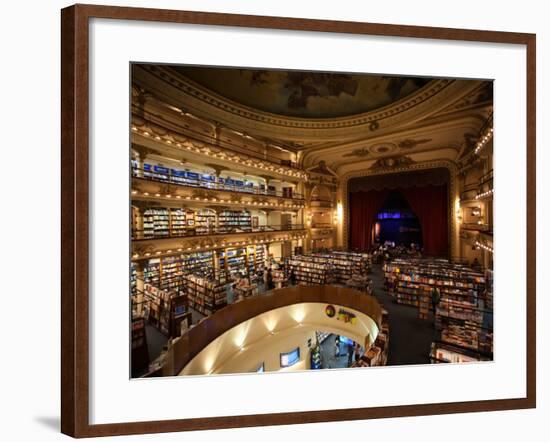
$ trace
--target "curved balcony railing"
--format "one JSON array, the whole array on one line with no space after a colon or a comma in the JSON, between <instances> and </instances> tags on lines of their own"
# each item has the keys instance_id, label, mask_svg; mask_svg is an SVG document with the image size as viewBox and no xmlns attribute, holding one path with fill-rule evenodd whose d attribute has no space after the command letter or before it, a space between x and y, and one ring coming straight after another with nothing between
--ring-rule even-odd
<instances>
[{"instance_id":1,"label":"curved balcony railing","mask_svg":"<svg viewBox=\"0 0 550 442\"><path fill-rule=\"evenodd\" d=\"M354 289L327 285L300 285L271 291L261 296L255 296L233 304L228 305L202 321L192 328L168 350L163 366L155 373L148 376L177 376L185 366L189 362L213 341L227 331L236 326L262 313L283 307L303 303L312 303L332 304L353 309L368 316L380 327L382 322L382 308L376 298Z\"/></svg>"},{"instance_id":2,"label":"curved balcony railing","mask_svg":"<svg viewBox=\"0 0 550 442\"><path fill-rule=\"evenodd\" d=\"M311 227L314 229L327 229L332 228L335 226L331 223L326 223L312 222L312 223Z\"/></svg>"},{"instance_id":3,"label":"curved balcony railing","mask_svg":"<svg viewBox=\"0 0 550 442\"><path fill-rule=\"evenodd\" d=\"M172 184L185 187L207 189L221 191L235 192L240 193L263 196L270 196L294 200L304 200L303 194L293 192L288 192L266 189L253 185L237 185L223 181L216 182L214 177L209 177L212 179L206 179L200 176L192 177L180 174L179 171L174 171L170 169L165 173L153 171L132 167L132 177L153 181Z\"/></svg>"},{"instance_id":4,"label":"curved balcony railing","mask_svg":"<svg viewBox=\"0 0 550 442\"><path fill-rule=\"evenodd\" d=\"M193 237L198 236L223 235L232 234L263 233L287 231L303 230L305 225L299 224L288 225L276 225L251 227L245 226L217 227L207 227L197 226L185 229L185 231L178 229L161 229L151 231L150 229L144 230L132 229L132 241L159 239Z\"/></svg>"}]
</instances>

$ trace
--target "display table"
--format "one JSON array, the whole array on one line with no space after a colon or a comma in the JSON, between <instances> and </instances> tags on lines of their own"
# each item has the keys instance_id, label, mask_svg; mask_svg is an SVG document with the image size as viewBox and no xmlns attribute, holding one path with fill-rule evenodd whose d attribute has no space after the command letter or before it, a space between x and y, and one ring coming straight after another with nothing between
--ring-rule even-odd
<instances>
[{"instance_id":1,"label":"display table","mask_svg":"<svg viewBox=\"0 0 550 442\"><path fill-rule=\"evenodd\" d=\"M280 270L274 270L273 273L273 282L276 289L279 289L285 286L286 286L287 278L285 278L285 276L284 271Z\"/></svg>"},{"instance_id":2,"label":"display table","mask_svg":"<svg viewBox=\"0 0 550 442\"><path fill-rule=\"evenodd\" d=\"M234 291L238 299L242 299L250 297L258 294L258 289L256 284L239 284L235 286Z\"/></svg>"},{"instance_id":3,"label":"display table","mask_svg":"<svg viewBox=\"0 0 550 442\"><path fill-rule=\"evenodd\" d=\"M365 276L354 276L346 281L346 287L353 288L367 293L372 295L372 283L371 279Z\"/></svg>"}]
</instances>

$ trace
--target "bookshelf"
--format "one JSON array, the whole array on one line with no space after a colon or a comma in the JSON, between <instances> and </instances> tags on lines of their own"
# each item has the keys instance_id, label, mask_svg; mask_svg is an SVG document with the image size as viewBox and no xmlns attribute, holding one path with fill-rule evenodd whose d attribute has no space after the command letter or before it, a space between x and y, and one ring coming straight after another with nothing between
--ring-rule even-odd
<instances>
[{"instance_id":1,"label":"bookshelf","mask_svg":"<svg viewBox=\"0 0 550 442\"><path fill-rule=\"evenodd\" d=\"M333 269L329 263L323 262L324 263L317 262L308 255L304 255L300 256L296 256L287 261L287 274L290 274L290 271L293 270L298 283L311 284L316 284L320 285L329 284L334 281L335 277Z\"/></svg>"},{"instance_id":2,"label":"bookshelf","mask_svg":"<svg viewBox=\"0 0 550 442\"><path fill-rule=\"evenodd\" d=\"M477 352L451 345L446 344L442 342L434 342L431 344L430 357L432 363L463 363L468 362L487 361L491 359Z\"/></svg>"},{"instance_id":3,"label":"bookshelf","mask_svg":"<svg viewBox=\"0 0 550 442\"><path fill-rule=\"evenodd\" d=\"M174 236L185 236L187 227L186 218L186 210L179 208L172 208L170 212L170 220L171 234Z\"/></svg>"},{"instance_id":4,"label":"bookshelf","mask_svg":"<svg viewBox=\"0 0 550 442\"><path fill-rule=\"evenodd\" d=\"M226 284L216 280L204 278L196 275L191 274L185 276L186 282L186 292L189 302L190 307L205 315L210 315L227 305L227 301Z\"/></svg>"},{"instance_id":5,"label":"bookshelf","mask_svg":"<svg viewBox=\"0 0 550 442\"><path fill-rule=\"evenodd\" d=\"M322 368L321 363L321 349L320 345L316 345L311 348L310 353L310 368L313 369L320 369Z\"/></svg>"},{"instance_id":6,"label":"bookshelf","mask_svg":"<svg viewBox=\"0 0 550 442\"><path fill-rule=\"evenodd\" d=\"M306 255L295 256L296 259L301 259L303 257L311 262L330 265L333 270L336 282L343 283L352 278L353 274L362 274L367 273L370 269L371 264L370 255L366 254L350 252L333 251L321 253L319 252Z\"/></svg>"},{"instance_id":7,"label":"bookshelf","mask_svg":"<svg viewBox=\"0 0 550 442\"><path fill-rule=\"evenodd\" d=\"M170 236L170 214L167 208L149 208L144 211L143 218L143 222L144 238L153 238Z\"/></svg>"},{"instance_id":8,"label":"bookshelf","mask_svg":"<svg viewBox=\"0 0 550 442\"><path fill-rule=\"evenodd\" d=\"M440 301L436 308L435 323L439 336L432 347L431 356L433 362L452 362L472 360L487 360L492 358L493 340L492 283L487 281L493 272L483 274L466 266L442 260L416 259L397 259L383 266L387 284L392 289L398 303L419 306L420 317L424 317L425 303L431 302L431 291L437 287L440 292Z\"/></svg>"},{"instance_id":9,"label":"bookshelf","mask_svg":"<svg viewBox=\"0 0 550 442\"><path fill-rule=\"evenodd\" d=\"M455 264L438 260L411 260L398 259L384 265L384 272L387 288L395 295L397 303L415 306L419 306L419 299L425 295L426 290L431 291L435 286L440 290L441 296L450 299L459 300L476 304L478 295L485 291L485 279L483 275L459 264Z\"/></svg>"},{"instance_id":10,"label":"bookshelf","mask_svg":"<svg viewBox=\"0 0 550 442\"><path fill-rule=\"evenodd\" d=\"M131 365L132 377L137 377L142 373L147 370L149 363L149 358L146 333L145 328L146 324L144 318L133 318L131 326L131 344L132 348L131 355Z\"/></svg>"},{"instance_id":11,"label":"bookshelf","mask_svg":"<svg viewBox=\"0 0 550 442\"><path fill-rule=\"evenodd\" d=\"M252 225L251 220L251 216L250 212L245 210L241 211L233 211L225 210L219 214L218 220L219 226L220 231L225 231L229 232L237 230L250 230Z\"/></svg>"},{"instance_id":12,"label":"bookshelf","mask_svg":"<svg viewBox=\"0 0 550 442\"><path fill-rule=\"evenodd\" d=\"M207 235L211 233L214 229L216 225L216 216L213 211L205 210L201 210L196 213L195 219L196 235Z\"/></svg>"},{"instance_id":13,"label":"bookshelf","mask_svg":"<svg viewBox=\"0 0 550 442\"><path fill-rule=\"evenodd\" d=\"M150 259L146 264L144 270L144 282L151 285L156 286L160 286L160 259Z\"/></svg>"},{"instance_id":14,"label":"bookshelf","mask_svg":"<svg viewBox=\"0 0 550 442\"><path fill-rule=\"evenodd\" d=\"M186 321L188 326L190 326L191 316L191 312L189 311L188 298L186 293L182 291L169 291L160 289L150 284L146 283L144 286L144 293L148 301L145 306L145 313L144 317L148 320L148 323L156 328L163 334L169 337L175 337L179 336L182 322Z\"/></svg>"},{"instance_id":15,"label":"bookshelf","mask_svg":"<svg viewBox=\"0 0 550 442\"><path fill-rule=\"evenodd\" d=\"M227 248L217 252L217 267L219 270L219 278L223 278L222 274L225 270L227 278L231 278L243 272L250 278L254 280L254 276L264 271L265 265L265 245L247 245L249 246L237 248Z\"/></svg>"}]
</instances>

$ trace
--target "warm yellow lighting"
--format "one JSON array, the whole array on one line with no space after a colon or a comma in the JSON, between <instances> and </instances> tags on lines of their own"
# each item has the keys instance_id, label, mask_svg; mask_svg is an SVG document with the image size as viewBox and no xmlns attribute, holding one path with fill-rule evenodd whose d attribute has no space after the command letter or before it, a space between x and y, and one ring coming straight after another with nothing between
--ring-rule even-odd
<instances>
[{"instance_id":1,"label":"warm yellow lighting","mask_svg":"<svg viewBox=\"0 0 550 442\"><path fill-rule=\"evenodd\" d=\"M342 223L343 219L343 206L341 202L339 201L338 200L336 214L337 223L340 224Z\"/></svg>"}]
</instances>

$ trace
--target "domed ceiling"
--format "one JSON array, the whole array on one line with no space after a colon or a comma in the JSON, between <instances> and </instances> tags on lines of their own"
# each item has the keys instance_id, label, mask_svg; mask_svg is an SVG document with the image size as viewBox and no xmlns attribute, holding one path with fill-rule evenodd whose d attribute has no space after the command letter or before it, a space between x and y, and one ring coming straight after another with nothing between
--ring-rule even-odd
<instances>
[{"instance_id":1,"label":"domed ceiling","mask_svg":"<svg viewBox=\"0 0 550 442\"><path fill-rule=\"evenodd\" d=\"M260 70L225 68L173 66L174 70L211 91L238 103L261 111L285 116L303 118L333 118L350 116L375 110L399 100L418 90L429 82L430 78L408 77L396 77L380 75L361 75L317 72L295 71Z\"/></svg>"}]
</instances>

